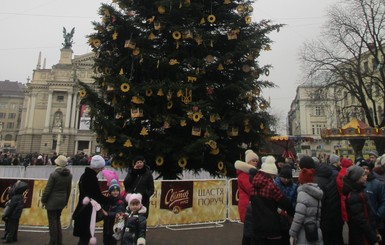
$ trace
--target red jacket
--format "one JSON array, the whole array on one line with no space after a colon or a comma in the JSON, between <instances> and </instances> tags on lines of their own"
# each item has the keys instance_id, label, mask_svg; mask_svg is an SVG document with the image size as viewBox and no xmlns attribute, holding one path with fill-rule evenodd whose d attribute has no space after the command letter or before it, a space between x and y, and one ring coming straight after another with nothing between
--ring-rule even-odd
<instances>
[{"instance_id":1,"label":"red jacket","mask_svg":"<svg viewBox=\"0 0 385 245\"><path fill-rule=\"evenodd\" d=\"M249 174L243 172L239 170L237 170L238 182L238 198L239 196L238 203L238 209L241 222L244 222L246 213L246 210L249 203L250 195L251 188L253 188L249 180Z\"/></svg>"},{"instance_id":2,"label":"red jacket","mask_svg":"<svg viewBox=\"0 0 385 245\"><path fill-rule=\"evenodd\" d=\"M352 162L348 159L344 158L341 161L341 169L338 174L336 180L337 188L340 196L341 208L341 217L345 223L346 222L348 221L348 216L346 208L346 204L345 202L346 196L342 193L343 183L343 177L346 175L348 166L349 167L352 166Z\"/></svg>"}]
</instances>

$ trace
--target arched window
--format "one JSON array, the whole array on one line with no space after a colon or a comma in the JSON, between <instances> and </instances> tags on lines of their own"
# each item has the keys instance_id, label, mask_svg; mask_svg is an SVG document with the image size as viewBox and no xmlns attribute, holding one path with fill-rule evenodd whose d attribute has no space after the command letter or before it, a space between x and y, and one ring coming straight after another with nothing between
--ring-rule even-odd
<instances>
[{"instance_id":1,"label":"arched window","mask_svg":"<svg viewBox=\"0 0 385 245\"><path fill-rule=\"evenodd\" d=\"M11 134L6 134L4 140L7 141L12 141L12 137L13 138Z\"/></svg>"}]
</instances>

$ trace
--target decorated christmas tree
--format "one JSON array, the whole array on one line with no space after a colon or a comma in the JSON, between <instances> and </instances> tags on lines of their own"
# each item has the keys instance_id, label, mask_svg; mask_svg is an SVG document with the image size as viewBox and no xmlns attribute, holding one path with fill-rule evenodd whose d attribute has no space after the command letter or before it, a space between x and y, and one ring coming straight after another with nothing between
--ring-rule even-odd
<instances>
[{"instance_id":1,"label":"decorated christmas tree","mask_svg":"<svg viewBox=\"0 0 385 245\"><path fill-rule=\"evenodd\" d=\"M272 25L269 20L252 21L253 1L215 0L117 0L110 4L102 4L99 11L101 18L100 22L94 22L95 33L89 34L89 41L95 53L95 86L91 88L86 86L81 91L82 103L91 106L92 126L107 153L113 155L113 165L118 167L129 166L136 155L144 155L149 166L166 178L173 178L184 169L196 171L207 170L213 175L234 176L234 161L242 158L246 148L251 148L257 151L262 146L269 131L271 116L265 111L269 104L261 95L261 90L274 84L265 79L269 72L270 65L260 66L257 61L260 52L269 50L271 41L266 34L279 29L281 25Z\"/></svg>"}]
</instances>

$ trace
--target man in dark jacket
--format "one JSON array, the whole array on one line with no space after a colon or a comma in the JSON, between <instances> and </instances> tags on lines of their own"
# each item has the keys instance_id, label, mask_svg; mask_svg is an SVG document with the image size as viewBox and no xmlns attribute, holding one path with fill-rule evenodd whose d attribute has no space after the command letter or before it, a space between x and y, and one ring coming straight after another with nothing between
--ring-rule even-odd
<instances>
[{"instance_id":1,"label":"man in dark jacket","mask_svg":"<svg viewBox=\"0 0 385 245\"><path fill-rule=\"evenodd\" d=\"M257 172L252 181L252 186L254 187L251 192L250 201L251 199L253 221L252 225L253 231L251 245L264 244L275 244L280 245L281 243L282 231L280 221L280 217L277 211L280 208L288 212L291 217L294 213L294 208L290 200L285 197L280 190L274 183L273 178L279 173L275 164L275 158L271 156L268 156L258 172Z\"/></svg>"},{"instance_id":2,"label":"man in dark jacket","mask_svg":"<svg viewBox=\"0 0 385 245\"><path fill-rule=\"evenodd\" d=\"M47 211L47 214L49 226L50 239L49 244L56 244L60 245L63 244L63 240L61 222L61 217L62 211L67 204L69 199L72 187L72 175L69 169L66 168L67 164L67 158L63 155L59 155L55 160L55 165L58 167L50 175L43 193L41 200Z\"/></svg>"},{"instance_id":3,"label":"man in dark jacket","mask_svg":"<svg viewBox=\"0 0 385 245\"><path fill-rule=\"evenodd\" d=\"M83 200L86 196L102 205L108 205L108 198L102 194L99 185L97 174L104 169L105 164L105 160L100 155L96 155L92 157L89 167L86 167L85 171L82 175L79 180L79 196L78 203L75 210L73 214L74 226L73 235L79 237L79 241L78 245L88 245L91 237L90 228L92 209L93 208L91 204L83 205Z\"/></svg>"},{"instance_id":4,"label":"man in dark jacket","mask_svg":"<svg viewBox=\"0 0 385 245\"><path fill-rule=\"evenodd\" d=\"M322 190L324 194L322 199L321 216L321 220L320 224L323 236L323 241L325 245L344 245L343 236L343 221L341 216L340 197L337 189L336 180L336 176L334 176L331 168L324 164L319 164L316 168L316 176L315 180L318 185Z\"/></svg>"}]
</instances>

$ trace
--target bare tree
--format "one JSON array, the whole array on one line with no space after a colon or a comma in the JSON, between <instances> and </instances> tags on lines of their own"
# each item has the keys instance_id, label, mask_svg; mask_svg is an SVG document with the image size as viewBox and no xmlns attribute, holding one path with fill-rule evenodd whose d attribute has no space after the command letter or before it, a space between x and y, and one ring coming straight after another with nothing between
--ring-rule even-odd
<instances>
[{"instance_id":1,"label":"bare tree","mask_svg":"<svg viewBox=\"0 0 385 245\"><path fill-rule=\"evenodd\" d=\"M340 115L347 116L362 116L371 127L385 127L384 107L385 101L385 47L383 43L385 36L385 4L383 0L363 0L359 1L344 1L328 8L328 20L319 39L305 43L301 53L301 59L308 79L329 90L333 88L336 92L337 97L340 102ZM384 152L385 147L381 140L374 140L378 151Z\"/></svg>"}]
</instances>

